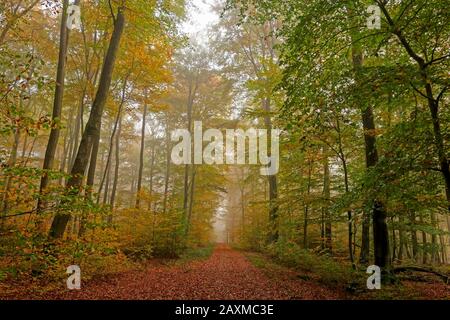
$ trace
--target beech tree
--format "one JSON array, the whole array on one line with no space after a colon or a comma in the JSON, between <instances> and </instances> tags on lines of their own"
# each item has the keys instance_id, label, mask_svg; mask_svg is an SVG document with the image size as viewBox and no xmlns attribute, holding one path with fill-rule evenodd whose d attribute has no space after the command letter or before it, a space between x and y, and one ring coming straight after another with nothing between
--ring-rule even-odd
<instances>
[{"instance_id":1,"label":"beech tree","mask_svg":"<svg viewBox=\"0 0 450 320\"><path fill-rule=\"evenodd\" d=\"M111 81L113 71L117 53L125 24L125 20L124 7L119 7L116 16L113 16L114 27L106 56L103 65L100 77L98 90L92 106L90 116L83 134L73 166L70 172L71 176L67 183L67 188L70 193L79 193L82 186L83 176L89 161L89 156L96 157L96 153L93 147L99 138L101 126L102 115ZM52 223L49 233L50 238L61 238L63 235L70 217L68 214L57 214Z\"/></svg>"}]
</instances>

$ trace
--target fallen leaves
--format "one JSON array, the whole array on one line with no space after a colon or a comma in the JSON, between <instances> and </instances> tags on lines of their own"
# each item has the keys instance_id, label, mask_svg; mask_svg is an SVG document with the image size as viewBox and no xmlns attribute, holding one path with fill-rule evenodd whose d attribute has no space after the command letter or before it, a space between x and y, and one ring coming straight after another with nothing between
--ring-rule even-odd
<instances>
[{"instance_id":1,"label":"fallen leaves","mask_svg":"<svg viewBox=\"0 0 450 320\"><path fill-rule=\"evenodd\" d=\"M97 300L101 299L136 300L198 300L202 299L211 300L270 300L305 299L339 299L339 294L315 283L284 276L282 272L270 277L266 276L262 270L255 267L241 253L222 245L216 248L210 258L206 260L193 261L181 266L172 266L152 265L142 271L132 271L94 279L82 284L81 290L70 291L66 289L49 292L31 292L22 298L31 299L62 299L66 300L77 299Z\"/></svg>"}]
</instances>

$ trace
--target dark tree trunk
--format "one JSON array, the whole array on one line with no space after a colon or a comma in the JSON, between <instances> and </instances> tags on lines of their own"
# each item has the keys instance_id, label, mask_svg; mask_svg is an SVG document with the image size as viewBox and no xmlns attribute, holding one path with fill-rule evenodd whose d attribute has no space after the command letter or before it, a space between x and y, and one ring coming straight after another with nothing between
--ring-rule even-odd
<instances>
[{"instance_id":1,"label":"dark tree trunk","mask_svg":"<svg viewBox=\"0 0 450 320\"><path fill-rule=\"evenodd\" d=\"M413 257L417 262L418 254L418 244L416 226L416 216L414 211L411 211L410 214L410 230L411 234L412 250Z\"/></svg>"},{"instance_id":2,"label":"dark tree trunk","mask_svg":"<svg viewBox=\"0 0 450 320\"><path fill-rule=\"evenodd\" d=\"M84 106L84 102L86 95L86 88L87 84L85 84L82 94L82 96L80 99L80 104L77 113L75 126L72 139L72 148L70 151L69 169L71 169L73 165L73 162L76 156L77 149L79 144L80 132L82 132L83 128L82 127L83 122Z\"/></svg>"},{"instance_id":3,"label":"dark tree trunk","mask_svg":"<svg viewBox=\"0 0 450 320\"><path fill-rule=\"evenodd\" d=\"M152 199L153 193L153 178L154 174L155 158L155 143L152 144L151 152L151 156L150 173L149 194L148 209L151 210L153 209L152 205L153 203Z\"/></svg>"},{"instance_id":4,"label":"dark tree trunk","mask_svg":"<svg viewBox=\"0 0 450 320\"><path fill-rule=\"evenodd\" d=\"M376 196L375 199L370 199L371 205L373 230L374 246L375 264L381 268L383 272L389 272L390 266L389 239L389 235L386 220L386 213L384 205ZM362 119L365 142L366 166L368 170L376 166L378 162L378 151L376 145L375 126L373 110L371 106L360 106L363 108L362 113ZM350 36L352 41L352 58L354 77L356 87L360 82L360 74L363 70L363 52L357 39L355 32L350 32ZM352 23L354 12L355 11L352 4L348 7L349 19ZM369 237L368 230L363 226L363 231L362 240L367 242ZM362 250L361 255L361 260L366 260L366 257L362 257L367 253ZM363 248L366 244L362 243Z\"/></svg>"},{"instance_id":5,"label":"dark tree trunk","mask_svg":"<svg viewBox=\"0 0 450 320\"><path fill-rule=\"evenodd\" d=\"M69 35L69 31L66 25L68 16L67 11L69 3L69 0L64 0L63 3L61 23L60 28L59 51L55 90L52 114L52 127L46 149L43 166L43 170L52 170L60 133L60 125L64 90L65 72L67 49ZM40 188L40 194L43 194L48 185L48 175L44 172L41 179ZM37 204L37 209L38 213L42 210L45 205L43 200L40 197Z\"/></svg>"},{"instance_id":6,"label":"dark tree trunk","mask_svg":"<svg viewBox=\"0 0 450 320\"><path fill-rule=\"evenodd\" d=\"M187 220L186 233L186 238L188 237L190 229L192 217L193 205L194 201L195 185L196 170L194 166L191 179L190 193L189 196L189 203Z\"/></svg>"},{"instance_id":7,"label":"dark tree trunk","mask_svg":"<svg viewBox=\"0 0 450 320\"><path fill-rule=\"evenodd\" d=\"M428 262L428 257L427 252L428 248L427 241L427 235L424 230L421 232L422 238L422 262L423 264L427 264ZM423 227L424 224L423 215L423 213L420 213L419 215L419 219L420 223Z\"/></svg>"},{"instance_id":8,"label":"dark tree trunk","mask_svg":"<svg viewBox=\"0 0 450 320\"><path fill-rule=\"evenodd\" d=\"M397 239L395 229L393 226L391 230L392 236L392 252L391 261L394 263L397 257ZM394 218L392 218L391 221L394 225Z\"/></svg>"},{"instance_id":9,"label":"dark tree trunk","mask_svg":"<svg viewBox=\"0 0 450 320\"><path fill-rule=\"evenodd\" d=\"M100 138L95 136L89 159L89 164L86 185L86 196L90 198L91 198L92 195L95 181L95 176L98 153L100 146ZM101 166L103 166L104 160L103 161L104 155L104 151L102 152L101 161Z\"/></svg>"},{"instance_id":10,"label":"dark tree trunk","mask_svg":"<svg viewBox=\"0 0 450 320\"><path fill-rule=\"evenodd\" d=\"M119 173L120 157L120 140L121 132L122 120L122 116L120 116L119 119L118 124L118 128L115 140L115 163L114 176L113 187L111 195L110 204L112 211L114 208L118 182ZM112 223L112 216L109 222L110 223Z\"/></svg>"},{"instance_id":11,"label":"dark tree trunk","mask_svg":"<svg viewBox=\"0 0 450 320\"><path fill-rule=\"evenodd\" d=\"M369 261L370 249L370 216L365 210L363 213L362 229L361 234L361 247L360 258L359 260L362 265L367 264Z\"/></svg>"},{"instance_id":12,"label":"dark tree trunk","mask_svg":"<svg viewBox=\"0 0 450 320\"><path fill-rule=\"evenodd\" d=\"M164 183L163 207L163 213L164 215L167 211L167 205L168 191L169 185L171 157L170 144L170 135L169 120L167 117L166 122L167 120L166 127L166 169Z\"/></svg>"},{"instance_id":13,"label":"dark tree trunk","mask_svg":"<svg viewBox=\"0 0 450 320\"><path fill-rule=\"evenodd\" d=\"M386 214L384 204L377 199L374 199L372 206L372 217L374 246L375 264L386 271L390 268L389 239L389 235L386 220ZM369 169L377 165L378 161L378 153L376 145L375 128L374 116L372 107L368 106L362 112L362 118L365 142L366 160L366 167ZM356 80L357 84L363 63L363 56L360 49L354 46L353 51L353 62ZM367 240L368 235L365 235ZM363 233L365 231L363 227Z\"/></svg>"},{"instance_id":14,"label":"dark tree trunk","mask_svg":"<svg viewBox=\"0 0 450 320\"><path fill-rule=\"evenodd\" d=\"M269 219L271 226L270 225L269 244L277 241L279 236L278 223L278 207L279 209L278 200L278 184L276 175L268 175L269 189ZM269 146L268 150L271 150L271 141L272 133L271 135L272 125L272 121L270 116L265 116L264 119L266 128L268 132L269 137L268 142L269 142ZM271 110L271 102L269 98L264 98L262 102L263 110L268 114Z\"/></svg>"},{"instance_id":15,"label":"dark tree trunk","mask_svg":"<svg viewBox=\"0 0 450 320\"><path fill-rule=\"evenodd\" d=\"M405 224L404 218L405 217L401 216L399 218L399 226L400 224L399 231L399 246L398 259L400 262L400 264L403 260L405 247L407 250L407 248L405 238L405 232L403 228L403 227Z\"/></svg>"},{"instance_id":16,"label":"dark tree trunk","mask_svg":"<svg viewBox=\"0 0 450 320\"><path fill-rule=\"evenodd\" d=\"M112 153L114 146L114 138L118 129L119 123L121 120L122 112L125 101L126 90L128 82L128 74L125 78L122 89L122 96L121 101L119 105L118 112L116 116L113 128L110 137L106 164L106 168L103 172L103 167L102 169L103 173L98 192L97 202L99 202L99 198L106 180L108 171L106 170L110 167L112 159ZM103 156L102 158L102 165L103 163Z\"/></svg>"},{"instance_id":17,"label":"dark tree trunk","mask_svg":"<svg viewBox=\"0 0 450 320\"><path fill-rule=\"evenodd\" d=\"M332 254L332 229L330 213L329 208L329 202L331 197L330 184L330 175L329 162L327 153L328 151L327 147L323 148L324 157L323 170L324 168L323 177L324 175L323 190L324 204L322 209L324 218L324 225L325 249L327 253Z\"/></svg>"},{"instance_id":18,"label":"dark tree trunk","mask_svg":"<svg viewBox=\"0 0 450 320\"><path fill-rule=\"evenodd\" d=\"M431 262L432 264L436 264L439 263L439 246L437 240L437 235L434 233L432 233L431 238ZM430 214L431 224L433 228L438 228L438 227L435 214L432 211Z\"/></svg>"},{"instance_id":19,"label":"dark tree trunk","mask_svg":"<svg viewBox=\"0 0 450 320\"><path fill-rule=\"evenodd\" d=\"M340 118L337 118L336 125L338 136L338 148L339 158L341 159L344 173L344 183L346 195L350 192L349 181L348 169L346 157L343 149L342 142L340 122ZM350 209L347 213L348 221L348 242L349 258L353 268L355 268L354 259L354 254L355 248L354 244L357 242L355 241L356 235L356 230L353 234L353 229L352 212Z\"/></svg>"},{"instance_id":20,"label":"dark tree trunk","mask_svg":"<svg viewBox=\"0 0 450 320\"><path fill-rule=\"evenodd\" d=\"M105 170L106 174L105 187L103 199L102 203L104 206L107 202L108 204L109 190L110 185L111 169L111 160L107 165ZM110 150L111 152L113 151L111 150Z\"/></svg>"},{"instance_id":21,"label":"dark tree trunk","mask_svg":"<svg viewBox=\"0 0 450 320\"><path fill-rule=\"evenodd\" d=\"M309 208L309 204L306 204L304 210L304 216L303 235L303 245L304 249L308 249L308 230ZM307 190L308 198L311 190L312 170L312 163L313 162L309 161L308 175Z\"/></svg>"},{"instance_id":22,"label":"dark tree trunk","mask_svg":"<svg viewBox=\"0 0 450 320\"><path fill-rule=\"evenodd\" d=\"M116 19L114 22L114 29L103 65L98 89L91 110L90 116L83 135L73 167L71 171L71 176L66 186L69 193L76 195L79 194L82 184L83 178L89 159L89 155L92 149L93 144L100 136L101 123L103 110L108 94L117 53L124 27L125 19L123 12L123 8L119 8ZM69 214L60 213L55 216L52 223L49 234L49 238L62 238L70 217ZM93 153L92 157L97 157Z\"/></svg>"},{"instance_id":23,"label":"dark tree trunk","mask_svg":"<svg viewBox=\"0 0 450 320\"><path fill-rule=\"evenodd\" d=\"M146 118L147 114L147 105L144 105L143 117L142 120L141 141L140 151L139 168L137 186L137 192L135 208L139 209L140 205L140 194L142 186L142 180L144 164L145 139Z\"/></svg>"}]
</instances>

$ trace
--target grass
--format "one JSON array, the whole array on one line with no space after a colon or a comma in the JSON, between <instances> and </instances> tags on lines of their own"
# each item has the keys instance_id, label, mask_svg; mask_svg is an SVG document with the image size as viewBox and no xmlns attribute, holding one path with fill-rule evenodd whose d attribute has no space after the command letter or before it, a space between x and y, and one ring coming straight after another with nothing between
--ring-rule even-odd
<instances>
[{"instance_id":1,"label":"grass","mask_svg":"<svg viewBox=\"0 0 450 320\"><path fill-rule=\"evenodd\" d=\"M177 262L182 264L187 263L194 260L204 260L208 259L211 255L214 249L214 245L213 244L209 244L209 245L198 247L187 248L181 255L179 259L177 259Z\"/></svg>"},{"instance_id":2,"label":"grass","mask_svg":"<svg viewBox=\"0 0 450 320\"><path fill-rule=\"evenodd\" d=\"M318 281L329 287L346 289L352 291L358 288L360 283L365 286L366 282L366 276L365 272L357 271L353 270L350 265L337 261L331 257L326 255L319 255L303 249L297 245L292 243L278 243L268 248L268 252L271 258L277 262L285 266L294 268L307 276L314 275Z\"/></svg>"}]
</instances>

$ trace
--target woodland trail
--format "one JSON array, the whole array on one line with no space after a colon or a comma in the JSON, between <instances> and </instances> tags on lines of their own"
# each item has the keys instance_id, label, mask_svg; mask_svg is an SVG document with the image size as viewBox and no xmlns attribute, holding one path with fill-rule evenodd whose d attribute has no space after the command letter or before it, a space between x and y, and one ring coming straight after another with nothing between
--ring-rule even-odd
<instances>
[{"instance_id":1,"label":"woodland trail","mask_svg":"<svg viewBox=\"0 0 450 320\"><path fill-rule=\"evenodd\" d=\"M49 299L127 299L146 300L172 299L179 300L196 300L200 299L217 300L223 299L234 300L249 300L258 299L265 300L298 299L341 299L340 294L312 281L301 280L296 272L289 269L278 270L274 274L268 275L258 268L252 265L243 254L224 245L218 245L211 256L207 260L199 261L193 261L181 266L152 266L144 271L135 271L119 274L103 279L95 279L83 284L80 291L68 291Z\"/></svg>"}]
</instances>

